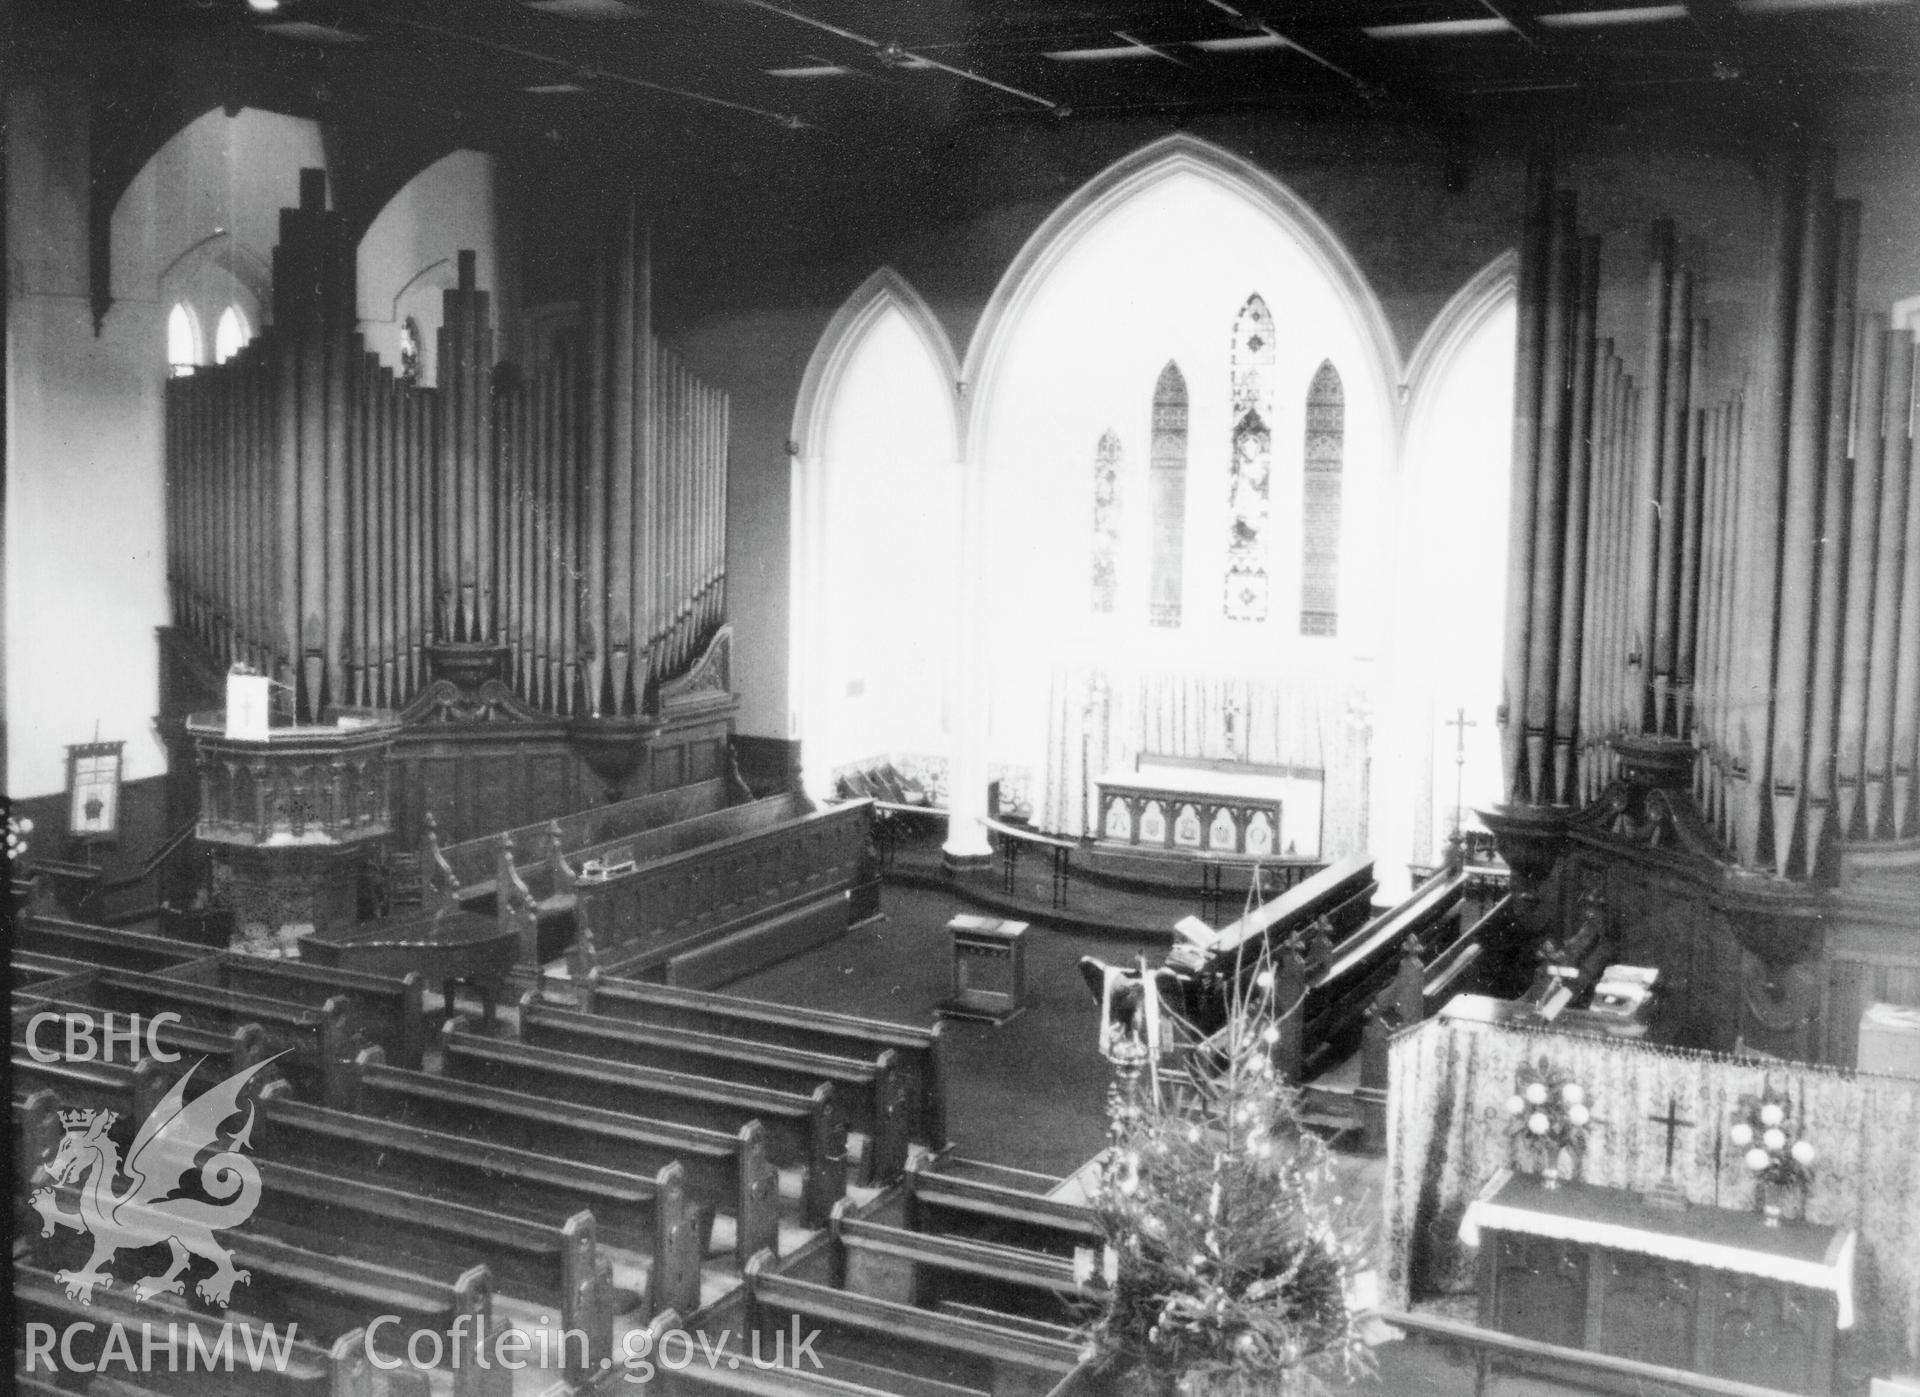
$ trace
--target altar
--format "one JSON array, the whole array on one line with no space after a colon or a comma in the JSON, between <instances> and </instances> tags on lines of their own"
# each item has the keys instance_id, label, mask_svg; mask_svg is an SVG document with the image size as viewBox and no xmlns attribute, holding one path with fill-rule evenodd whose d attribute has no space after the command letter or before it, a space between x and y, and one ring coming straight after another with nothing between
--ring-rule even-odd
<instances>
[{"instance_id":1,"label":"altar","mask_svg":"<svg viewBox=\"0 0 1920 1397\"><path fill-rule=\"evenodd\" d=\"M1320 856L1324 770L1213 759L1141 754L1132 769L1107 773L1096 782L1097 829L1102 840L1141 848L1180 852L1311 858Z\"/></svg>"},{"instance_id":2,"label":"altar","mask_svg":"<svg viewBox=\"0 0 1920 1397\"><path fill-rule=\"evenodd\" d=\"M1459 1229L1462 1242L1479 1247L1479 1322L1483 1327L1553 1343L1818 1397L1833 1391L1835 1332L1853 1327L1854 1231L1792 1220L1770 1225L1754 1212L1708 1207L1666 1211L1629 1192L1568 1181L1548 1189L1537 1176L1501 1171L1466 1209Z\"/></svg>"}]
</instances>

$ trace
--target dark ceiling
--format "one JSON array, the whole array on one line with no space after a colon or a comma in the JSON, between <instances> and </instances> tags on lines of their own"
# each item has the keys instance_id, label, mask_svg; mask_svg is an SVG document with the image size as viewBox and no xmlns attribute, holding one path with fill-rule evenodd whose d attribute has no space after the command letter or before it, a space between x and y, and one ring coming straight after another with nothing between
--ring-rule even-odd
<instances>
[{"instance_id":1,"label":"dark ceiling","mask_svg":"<svg viewBox=\"0 0 1920 1397\"><path fill-rule=\"evenodd\" d=\"M28 66L85 66L136 89L162 78L187 104L207 99L325 115L329 107L428 115L460 125L464 139L493 146L542 135L558 141L633 121L680 122L702 112L725 124L775 131L930 126L962 121L1197 114L1231 109L1376 107L1446 118L1488 104L1611 91L1662 103L1681 93L1743 94L1762 104L1866 87L1911 92L1920 73L1920 0L1122 0L332 0L16 0L12 53Z\"/></svg>"}]
</instances>

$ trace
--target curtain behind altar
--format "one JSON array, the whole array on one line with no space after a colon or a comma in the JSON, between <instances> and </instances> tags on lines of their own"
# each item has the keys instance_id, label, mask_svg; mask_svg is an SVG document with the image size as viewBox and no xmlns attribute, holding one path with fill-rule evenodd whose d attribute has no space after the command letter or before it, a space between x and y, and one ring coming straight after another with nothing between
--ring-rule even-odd
<instances>
[{"instance_id":1,"label":"curtain behind altar","mask_svg":"<svg viewBox=\"0 0 1920 1397\"><path fill-rule=\"evenodd\" d=\"M1641 1192L1660 1182L1666 1159L1666 1129L1654 1119L1673 1107L1693 1127L1676 1133L1673 1175L1690 1205L1754 1209L1756 1187L1726 1135L1741 1097L1771 1090L1789 1095L1802 1133L1818 1150L1805 1206L1807 1220L1856 1229L1856 1339L1877 1372L1909 1370L1920 1361L1920 1080L1859 1074L1809 1064L1722 1058L1609 1039L1432 1019L1396 1036L1390 1051L1388 1158L1384 1197L1389 1303L1405 1306L1411 1294L1472 1288L1475 1255L1457 1236L1466 1204L1496 1170L1513 1163L1506 1103L1521 1063L1545 1057L1583 1086L1597 1122L1577 1171L1582 1181Z\"/></svg>"},{"instance_id":2,"label":"curtain behind altar","mask_svg":"<svg viewBox=\"0 0 1920 1397\"><path fill-rule=\"evenodd\" d=\"M1050 675L1046 747L1034 803L1037 824L1050 832L1075 838L1087 832L1093 818L1093 786L1106 773L1131 769L1140 754L1243 761L1256 764L1312 767L1324 770L1321 856L1331 859L1360 849L1367 774L1367 734L1359 685L1308 676L1284 678L1131 671L1116 666L1060 666Z\"/></svg>"}]
</instances>

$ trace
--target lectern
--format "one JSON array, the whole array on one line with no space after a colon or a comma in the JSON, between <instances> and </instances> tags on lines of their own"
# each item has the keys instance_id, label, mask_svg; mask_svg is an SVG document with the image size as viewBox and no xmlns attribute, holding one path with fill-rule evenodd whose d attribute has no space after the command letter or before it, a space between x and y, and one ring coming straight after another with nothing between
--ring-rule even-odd
<instances>
[{"instance_id":1,"label":"lectern","mask_svg":"<svg viewBox=\"0 0 1920 1397\"><path fill-rule=\"evenodd\" d=\"M355 925L362 867L391 827L388 761L399 723L397 714L383 710L342 710L320 723L234 728L223 711L196 712L185 724L195 746L200 782L200 809L195 836L213 852L215 897L231 906L236 937L249 949L291 949L300 930L335 931Z\"/></svg>"}]
</instances>

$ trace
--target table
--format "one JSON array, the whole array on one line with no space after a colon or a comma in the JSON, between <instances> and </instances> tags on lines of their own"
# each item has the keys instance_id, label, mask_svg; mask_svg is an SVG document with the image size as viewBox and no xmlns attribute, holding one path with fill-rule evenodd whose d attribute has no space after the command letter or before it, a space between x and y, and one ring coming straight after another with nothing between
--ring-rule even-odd
<instances>
[{"instance_id":1,"label":"table","mask_svg":"<svg viewBox=\"0 0 1920 1397\"><path fill-rule=\"evenodd\" d=\"M1703 1206L1672 1213L1649 1204L1637 1194L1569 1181L1549 1190L1537 1177L1501 1171L1466 1210L1460 1226L1461 1240L1480 1247L1480 1325L1525 1337L1819 1397L1833 1391L1835 1333L1853 1324L1852 1278L1855 1241L1853 1230L1792 1221L1769 1227L1757 1214Z\"/></svg>"},{"instance_id":2,"label":"table","mask_svg":"<svg viewBox=\"0 0 1920 1397\"><path fill-rule=\"evenodd\" d=\"M482 999L484 1024L492 1027L497 1004L519 955L519 935L515 927L503 927L494 916L455 909L372 922L331 934L310 934L300 939L302 958L319 965L332 965L398 977L416 971L427 984L440 984L449 1015L453 1012L453 984L469 984Z\"/></svg>"}]
</instances>

